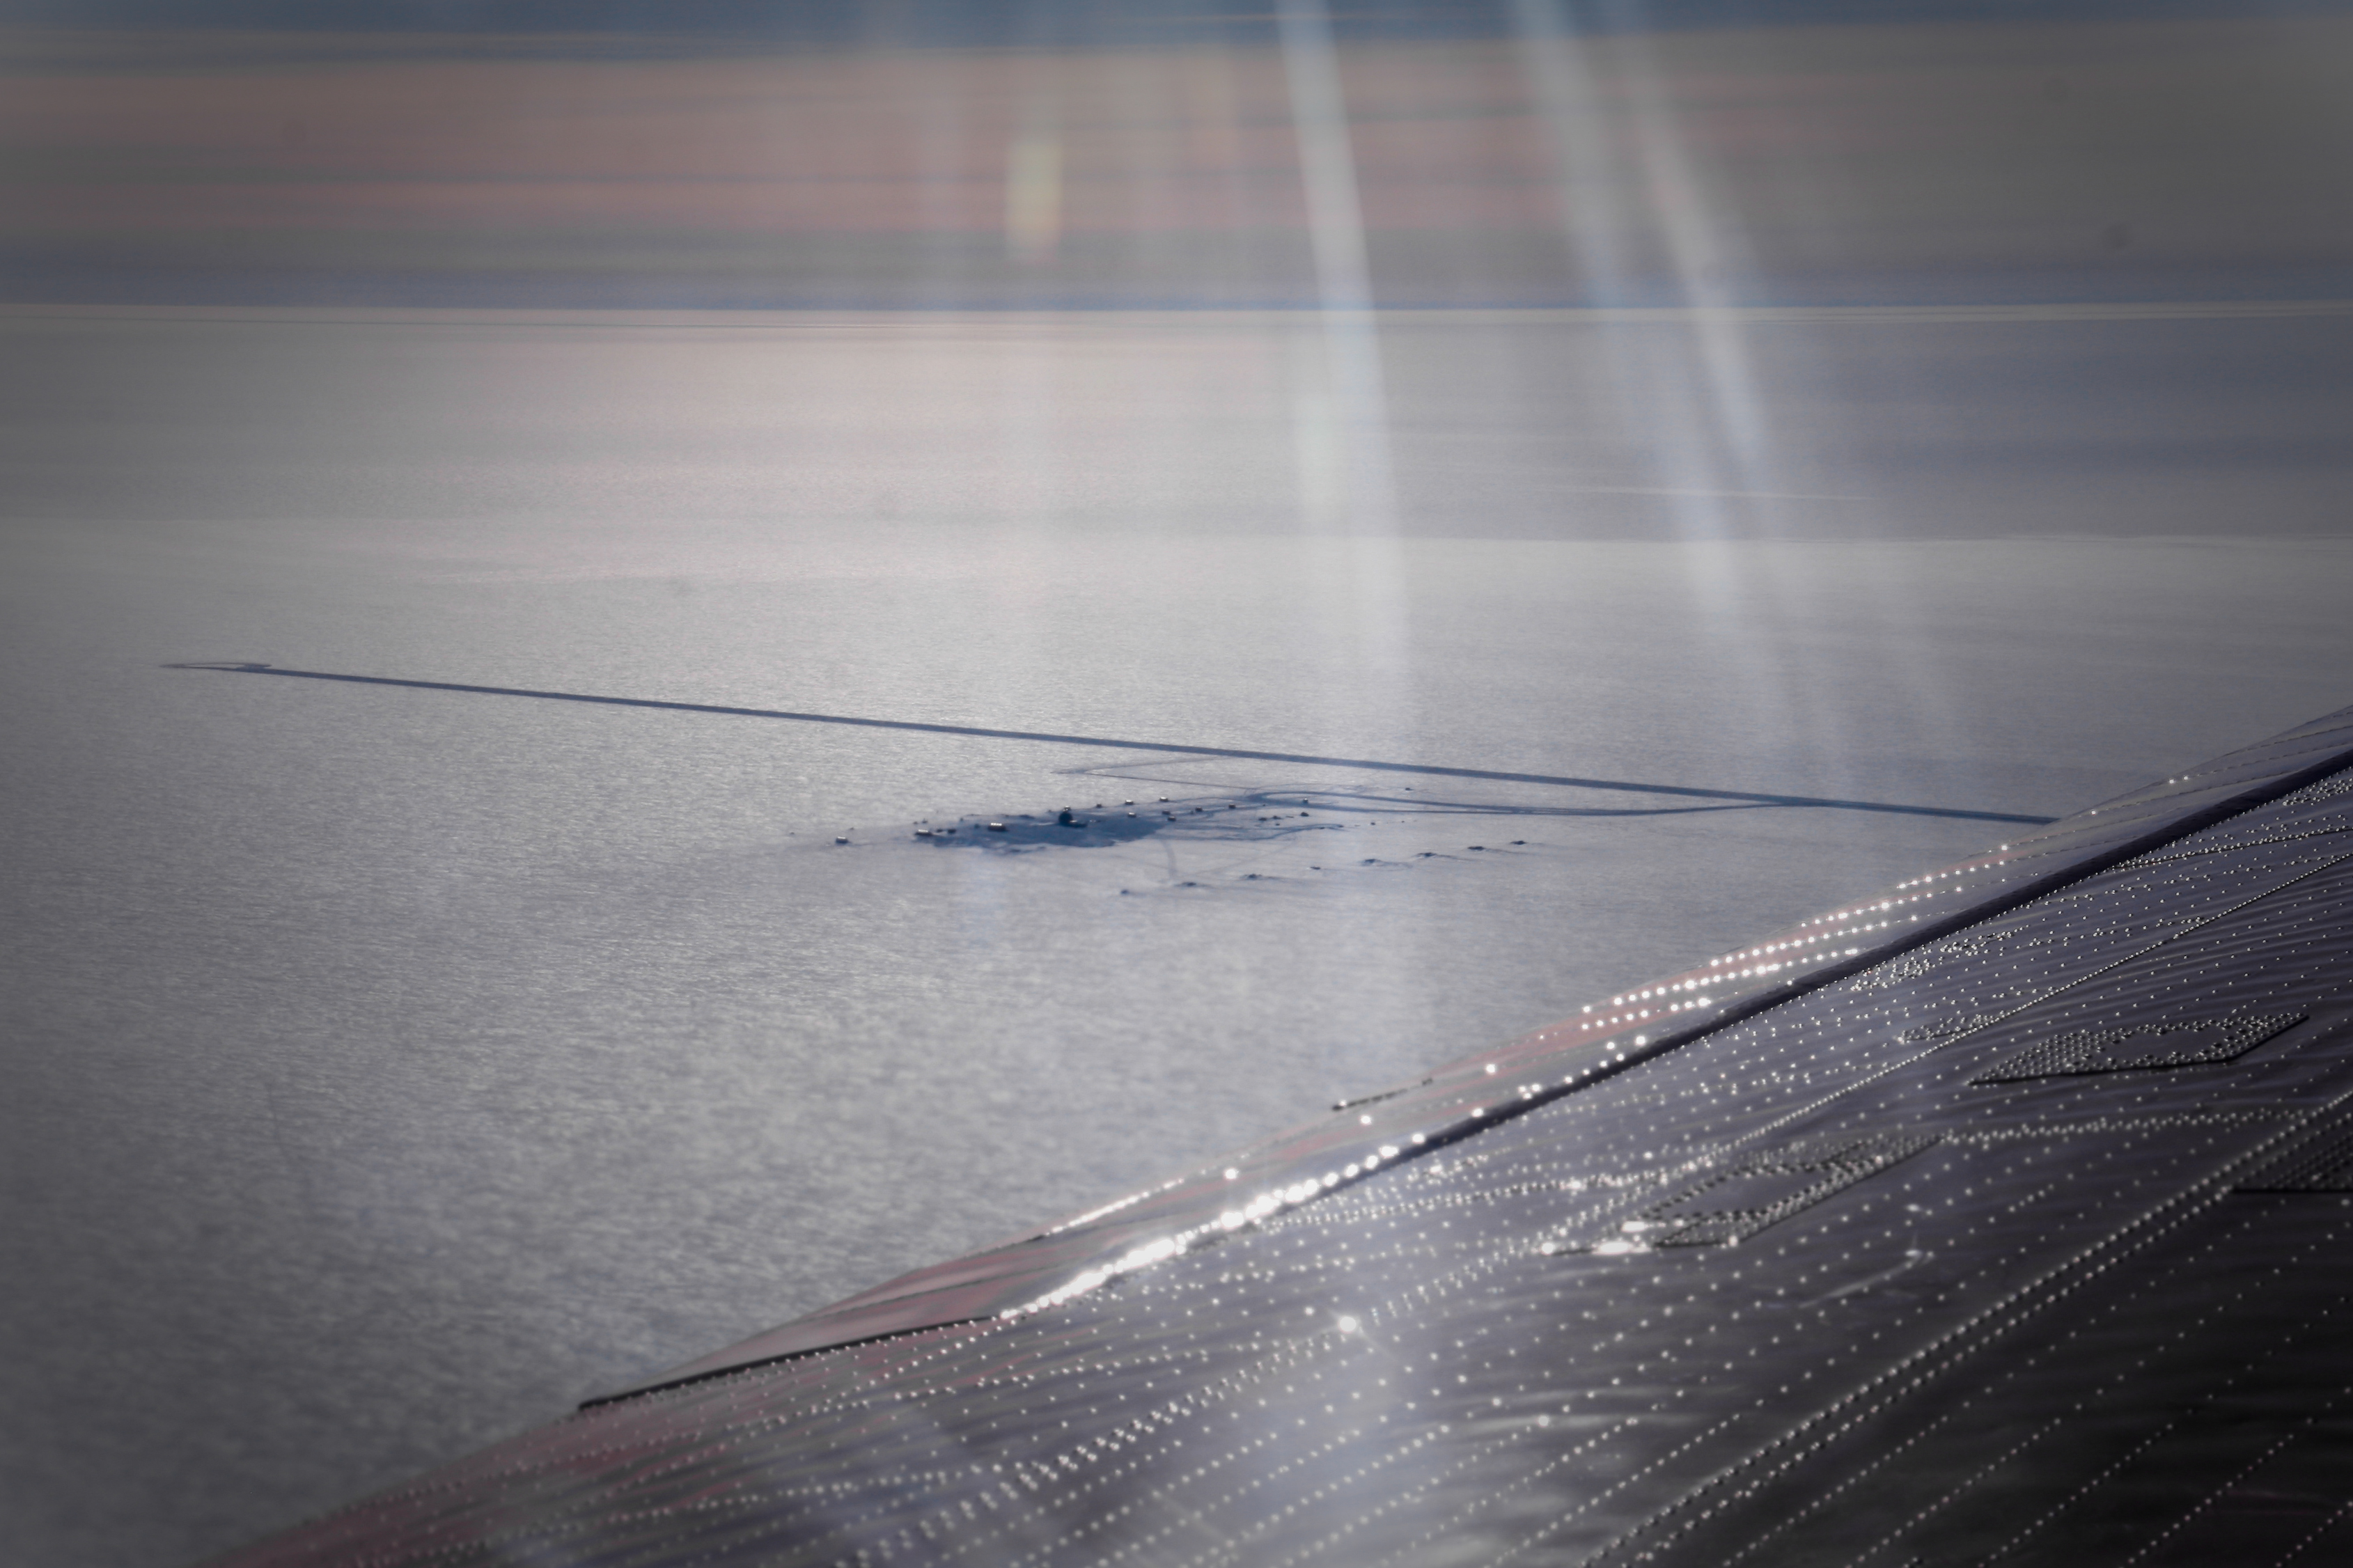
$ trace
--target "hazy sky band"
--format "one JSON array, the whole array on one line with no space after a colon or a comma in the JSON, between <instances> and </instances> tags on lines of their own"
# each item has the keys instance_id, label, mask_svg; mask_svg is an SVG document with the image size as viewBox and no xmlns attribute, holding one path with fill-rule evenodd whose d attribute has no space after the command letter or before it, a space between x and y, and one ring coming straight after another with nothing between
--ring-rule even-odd
<instances>
[{"instance_id":1,"label":"hazy sky band","mask_svg":"<svg viewBox=\"0 0 2353 1568\"><path fill-rule=\"evenodd\" d=\"M881 47L1033 47L1196 39L1272 42L1278 9L1271 0L350 0L325 5L315 0L20 0L7 9L12 26L111 29L232 29L663 39L681 36ZM2327 0L1577 0L1560 6L1566 23L1580 35L1862 23L1977 23L2273 17L2343 12ZM1335 30L1346 38L1426 38L1510 36L1516 26L1512 0L1345 0L1328 7Z\"/></svg>"},{"instance_id":2,"label":"hazy sky band","mask_svg":"<svg viewBox=\"0 0 2353 1568\"><path fill-rule=\"evenodd\" d=\"M1255 35L1034 45L934 41L926 8L818 10L900 30L741 48L720 23L769 13L712 5L671 11L662 38L615 30L649 12L558 5L465 7L468 35L418 31L456 7L334 7L343 32L142 31L193 18L170 6L101 8L116 30L0 32L0 299L597 305L1246 305L1319 302L1298 123L1280 47ZM1822 24L1839 7L1774 8L1772 27L1695 25L1767 12L1735 6L1581 8L1487 7L1335 13L1335 62L1373 300L1391 305L1873 302L2322 296L2344 291L2353 225L2353 17L2102 20L2116 7L2063 7L2073 21ZM970 15L1046 37L1077 9L983 7ZM1609 17L1693 23L1656 36L1588 28ZM1425 36L1378 32L1377 18L1430 21Z\"/></svg>"}]
</instances>

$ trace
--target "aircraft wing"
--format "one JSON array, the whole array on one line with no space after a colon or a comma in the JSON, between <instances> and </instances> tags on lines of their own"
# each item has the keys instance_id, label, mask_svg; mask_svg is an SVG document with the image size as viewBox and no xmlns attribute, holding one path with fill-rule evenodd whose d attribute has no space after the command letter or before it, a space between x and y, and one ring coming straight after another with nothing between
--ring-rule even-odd
<instances>
[{"instance_id":1,"label":"aircraft wing","mask_svg":"<svg viewBox=\"0 0 2353 1568\"><path fill-rule=\"evenodd\" d=\"M1543 1563L2315 1563L2353 1561L2353 708L1584 1009L1571 1018L1034 1236L892 1282L224 1560L236 1564L705 1563L1226 1564Z\"/></svg>"}]
</instances>

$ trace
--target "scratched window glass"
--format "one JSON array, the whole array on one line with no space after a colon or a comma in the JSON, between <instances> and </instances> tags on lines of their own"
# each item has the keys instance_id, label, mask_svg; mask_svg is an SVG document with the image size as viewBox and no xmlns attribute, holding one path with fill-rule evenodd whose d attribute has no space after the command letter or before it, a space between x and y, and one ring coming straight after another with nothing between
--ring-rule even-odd
<instances>
[{"instance_id":1,"label":"scratched window glass","mask_svg":"<svg viewBox=\"0 0 2353 1568\"><path fill-rule=\"evenodd\" d=\"M71 1568L219 1552L814 1315L896 1311L876 1287L1012 1240L1055 1262L987 1282L992 1312L1225 1226L1297 1225L1501 1104L1538 1124L1570 1081L1831 980L1892 1019L1922 986L1969 1000L1897 1022L1984 1103L2079 1103L2255 1072L2326 1025L2299 994L2010 1026L2005 1005L2092 951L2072 927L1978 921L1988 899L2155 832L2263 833L2192 818L2263 770L2193 773L2351 699L2353 19L2326 5L2047 5L1049 0L20 1L0 29L0 1037L7 1040L0 1515L28 1560ZM1716 1265L2015 1153L1864 1120L1744 1152L1546 1169L1545 1256ZM2115 943L2197 904L2199 851L2153 847L2165 900L2099 904ZM2318 1155L2283 1191L2337 1190Z\"/></svg>"}]
</instances>

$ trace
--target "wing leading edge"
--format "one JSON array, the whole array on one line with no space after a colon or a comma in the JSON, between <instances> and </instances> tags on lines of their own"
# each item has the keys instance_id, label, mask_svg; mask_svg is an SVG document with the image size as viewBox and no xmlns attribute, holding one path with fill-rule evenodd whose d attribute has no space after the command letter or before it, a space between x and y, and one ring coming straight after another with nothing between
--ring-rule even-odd
<instances>
[{"instance_id":1,"label":"wing leading edge","mask_svg":"<svg viewBox=\"0 0 2353 1568\"><path fill-rule=\"evenodd\" d=\"M2353 1366L2336 1352L2353 1304L2353 709L1648 985L1096 1213L857 1297L226 1560L234 1563L1219 1563L2189 1562L2353 1557Z\"/></svg>"}]
</instances>

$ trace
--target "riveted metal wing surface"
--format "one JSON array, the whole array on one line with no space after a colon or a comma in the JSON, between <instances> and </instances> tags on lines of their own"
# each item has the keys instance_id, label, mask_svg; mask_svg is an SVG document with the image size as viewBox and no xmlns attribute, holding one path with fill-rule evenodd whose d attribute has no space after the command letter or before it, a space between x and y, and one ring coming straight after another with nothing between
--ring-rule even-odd
<instances>
[{"instance_id":1,"label":"riveted metal wing surface","mask_svg":"<svg viewBox=\"0 0 2353 1568\"><path fill-rule=\"evenodd\" d=\"M2353 709L1588 1008L1573 1018L1033 1237L892 1282L225 1560L237 1564L959 1564L1917 1563L2314 1563L2353 1560Z\"/></svg>"}]
</instances>

